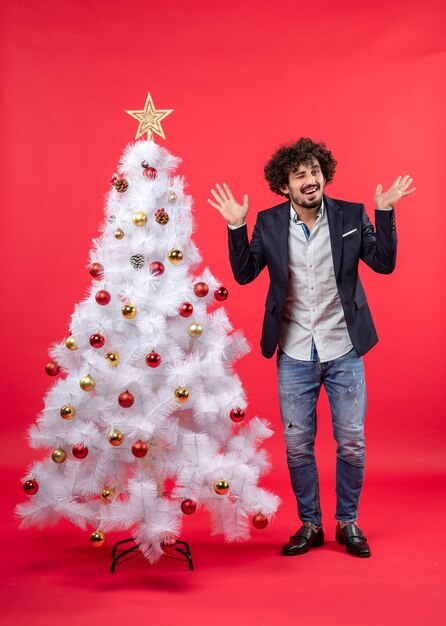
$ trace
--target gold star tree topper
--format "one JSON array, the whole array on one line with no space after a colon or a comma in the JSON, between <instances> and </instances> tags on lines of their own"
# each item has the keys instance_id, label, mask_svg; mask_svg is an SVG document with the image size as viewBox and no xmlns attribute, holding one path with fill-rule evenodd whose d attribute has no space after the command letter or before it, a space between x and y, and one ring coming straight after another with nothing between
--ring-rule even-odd
<instances>
[{"instance_id":1,"label":"gold star tree topper","mask_svg":"<svg viewBox=\"0 0 446 626\"><path fill-rule=\"evenodd\" d=\"M165 135L160 122L174 110L156 110L150 93L149 91L146 101L145 106L143 110L127 110L126 112L134 118L138 120L139 124L135 139L137 139L146 133L148 140L153 140L153 132L165 139Z\"/></svg>"}]
</instances>

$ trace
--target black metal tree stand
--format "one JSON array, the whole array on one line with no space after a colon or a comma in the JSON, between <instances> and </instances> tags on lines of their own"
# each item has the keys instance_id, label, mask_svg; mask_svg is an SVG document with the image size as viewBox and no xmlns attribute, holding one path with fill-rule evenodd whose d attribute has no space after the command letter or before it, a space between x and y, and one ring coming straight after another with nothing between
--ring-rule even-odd
<instances>
[{"instance_id":1,"label":"black metal tree stand","mask_svg":"<svg viewBox=\"0 0 446 626\"><path fill-rule=\"evenodd\" d=\"M114 573L117 565L138 556L141 552L139 548L140 544L133 538L130 538L119 541L114 544L111 555L112 561L112 565L109 573ZM163 557L185 562L188 562L190 572L194 569L189 545L183 541L177 540L176 543L175 551L182 555L182 557L177 557L166 553L162 555ZM131 542L135 542L130 548L122 548L123 545ZM178 547L178 545L182 546L184 547Z\"/></svg>"}]
</instances>

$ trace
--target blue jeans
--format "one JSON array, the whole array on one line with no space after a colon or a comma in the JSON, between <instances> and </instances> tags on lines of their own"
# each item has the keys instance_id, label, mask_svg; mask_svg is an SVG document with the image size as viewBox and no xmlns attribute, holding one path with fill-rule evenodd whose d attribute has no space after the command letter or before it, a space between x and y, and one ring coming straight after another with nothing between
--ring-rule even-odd
<instances>
[{"instance_id":1,"label":"blue jeans","mask_svg":"<svg viewBox=\"0 0 446 626\"><path fill-rule=\"evenodd\" d=\"M314 452L314 444L317 428L316 406L321 386L325 386L330 405L334 437L337 443L336 478L337 505L335 518L342 522L356 521L361 490L363 482L365 457L364 420L366 405L366 390L362 357L353 349L345 355L328 362L295 360L279 349L277 357L280 408L284 429L288 466L293 490L297 500L299 516L302 522L317 526L322 525L318 475Z\"/></svg>"}]
</instances>

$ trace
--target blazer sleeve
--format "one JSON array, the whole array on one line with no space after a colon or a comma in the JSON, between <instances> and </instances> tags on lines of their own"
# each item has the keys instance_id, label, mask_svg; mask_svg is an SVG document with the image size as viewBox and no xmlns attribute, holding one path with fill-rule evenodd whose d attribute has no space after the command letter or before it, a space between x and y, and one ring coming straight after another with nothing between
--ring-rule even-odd
<instances>
[{"instance_id":1,"label":"blazer sleeve","mask_svg":"<svg viewBox=\"0 0 446 626\"><path fill-rule=\"evenodd\" d=\"M384 274L390 274L395 268L396 263L397 239L395 224L395 216L394 209L389 211L381 210L376 210L375 214L376 232L365 211L364 206L362 206L361 225L361 249L360 258L370 267L376 272Z\"/></svg>"},{"instance_id":2,"label":"blazer sleeve","mask_svg":"<svg viewBox=\"0 0 446 626\"><path fill-rule=\"evenodd\" d=\"M237 283L242 284L247 284L253 281L264 268L266 263L263 240L260 223L259 214L254 228L252 238L250 244L248 240L247 229L246 225L236 229L228 229L229 258L234 277Z\"/></svg>"}]
</instances>

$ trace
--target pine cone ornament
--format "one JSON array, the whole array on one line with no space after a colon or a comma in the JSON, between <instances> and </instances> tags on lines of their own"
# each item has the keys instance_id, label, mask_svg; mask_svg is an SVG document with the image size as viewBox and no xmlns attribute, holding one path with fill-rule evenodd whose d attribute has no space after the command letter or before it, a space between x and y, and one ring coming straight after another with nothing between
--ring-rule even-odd
<instances>
[{"instance_id":1,"label":"pine cone ornament","mask_svg":"<svg viewBox=\"0 0 446 626\"><path fill-rule=\"evenodd\" d=\"M162 225L166 225L169 220L169 216L167 212L163 209L158 209L155 214L155 218L156 222Z\"/></svg>"},{"instance_id":2,"label":"pine cone ornament","mask_svg":"<svg viewBox=\"0 0 446 626\"><path fill-rule=\"evenodd\" d=\"M121 193L126 191L128 188L128 181L124 178L117 178L119 179L115 180L113 184L116 190Z\"/></svg>"},{"instance_id":3,"label":"pine cone ornament","mask_svg":"<svg viewBox=\"0 0 446 626\"><path fill-rule=\"evenodd\" d=\"M145 262L145 257L141 254L135 254L137 255L133 255L130 259L132 266L136 269L140 269L144 266Z\"/></svg>"}]
</instances>

